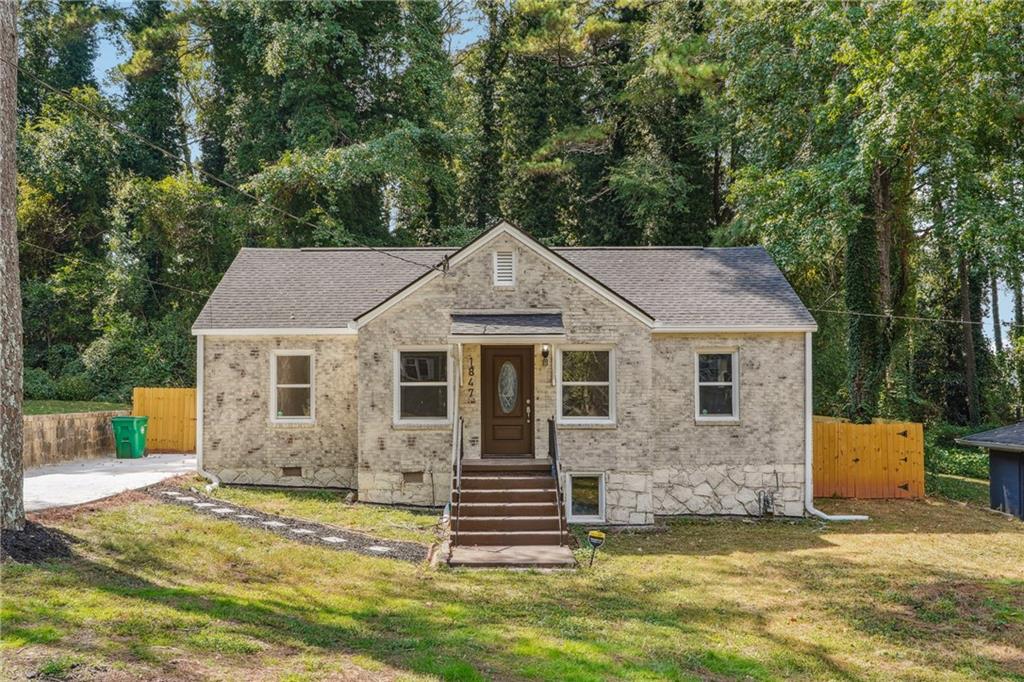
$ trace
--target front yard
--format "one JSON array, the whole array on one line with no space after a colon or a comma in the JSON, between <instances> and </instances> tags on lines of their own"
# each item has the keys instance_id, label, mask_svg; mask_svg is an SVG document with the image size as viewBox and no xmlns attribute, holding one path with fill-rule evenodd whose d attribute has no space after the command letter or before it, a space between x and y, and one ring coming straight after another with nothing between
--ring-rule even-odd
<instances>
[{"instance_id":1,"label":"front yard","mask_svg":"<svg viewBox=\"0 0 1024 682\"><path fill-rule=\"evenodd\" d=\"M311 546L176 507L140 493L129 493L92 511L50 513L44 520L74 539L75 559L39 565L3 566L3 679L33 674L74 679L541 679L564 680L629 679L1024 679L1024 524L955 502L821 502L831 510L869 513L873 521L860 524L676 520L660 533L612 534L593 568L564 573L441 570ZM342 525L428 538L427 521L407 512L344 505L334 498L251 491L224 491L240 504L273 506L279 513L318 518Z\"/></svg>"}]
</instances>

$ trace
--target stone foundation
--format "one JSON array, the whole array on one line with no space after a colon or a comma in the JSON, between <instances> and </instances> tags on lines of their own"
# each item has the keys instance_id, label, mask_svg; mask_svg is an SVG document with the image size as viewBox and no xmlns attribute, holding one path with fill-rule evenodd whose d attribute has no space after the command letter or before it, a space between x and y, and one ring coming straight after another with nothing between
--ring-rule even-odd
<instances>
[{"instance_id":1,"label":"stone foundation","mask_svg":"<svg viewBox=\"0 0 1024 682\"><path fill-rule=\"evenodd\" d=\"M605 479L605 519L607 524L622 525L647 525L654 522L654 513L652 487L652 477L650 472L615 472L607 472Z\"/></svg>"},{"instance_id":2,"label":"stone foundation","mask_svg":"<svg viewBox=\"0 0 1024 682\"><path fill-rule=\"evenodd\" d=\"M685 468L661 468L653 472L653 496L655 513L661 515L693 514L698 515L759 515L758 491L773 493L775 515L799 517L803 515L804 482L802 465L790 464L769 465L761 464L720 464L716 465L696 465Z\"/></svg>"}]
</instances>

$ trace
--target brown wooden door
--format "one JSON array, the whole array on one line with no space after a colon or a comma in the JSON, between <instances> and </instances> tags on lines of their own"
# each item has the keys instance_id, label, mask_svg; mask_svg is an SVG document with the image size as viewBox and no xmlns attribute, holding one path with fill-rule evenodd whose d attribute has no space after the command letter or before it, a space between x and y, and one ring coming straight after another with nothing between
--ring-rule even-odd
<instances>
[{"instance_id":1,"label":"brown wooden door","mask_svg":"<svg viewBox=\"0 0 1024 682\"><path fill-rule=\"evenodd\" d=\"M482 373L481 396L482 422L482 456L533 456L533 348L529 346L503 347L486 347L482 347Z\"/></svg>"}]
</instances>

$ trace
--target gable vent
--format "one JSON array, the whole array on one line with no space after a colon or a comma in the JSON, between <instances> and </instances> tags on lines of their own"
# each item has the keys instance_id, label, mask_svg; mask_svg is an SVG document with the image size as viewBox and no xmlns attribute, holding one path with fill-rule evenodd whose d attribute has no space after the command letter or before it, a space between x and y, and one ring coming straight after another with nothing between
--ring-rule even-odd
<instances>
[{"instance_id":1,"label":"gable vent","mask_svg":"<svg viewBox=\"0 0 1024 682\"><path fill-rule=\"evenodd\" d=\"M494 254L494 286L513 286L515 283L515 255L513 251L496 251Z\"/></svg>"}]
</instances>

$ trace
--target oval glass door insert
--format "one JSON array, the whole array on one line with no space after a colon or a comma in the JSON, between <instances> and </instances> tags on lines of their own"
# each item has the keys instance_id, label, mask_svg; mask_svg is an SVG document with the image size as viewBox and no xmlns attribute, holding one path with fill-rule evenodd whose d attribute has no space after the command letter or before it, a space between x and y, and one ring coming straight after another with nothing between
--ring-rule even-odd
<instances>
[{"instance_id":1,"label":"oval glass door insert","mask_svg":"<svg viewBox=\"0 0 1024 682\"><path fill-rule=\"evenodd\" d=\"M510 361L505 361L500 368L498 380L498 394L500 406L504 414L512 412L516 405L518 393L518 379L515 367Z\"/></svg>"}]
</instances>

